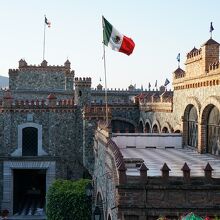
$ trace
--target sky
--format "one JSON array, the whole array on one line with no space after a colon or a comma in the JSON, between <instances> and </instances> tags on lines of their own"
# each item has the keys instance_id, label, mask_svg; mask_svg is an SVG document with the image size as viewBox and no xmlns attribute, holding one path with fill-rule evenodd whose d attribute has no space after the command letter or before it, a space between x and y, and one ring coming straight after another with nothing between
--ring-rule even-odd
<instances>
[{"instance_id":1,"label":"sky","mask_svg":"<svg viewBox=\"0 0 220 220\"><path fill-rule=\"evenodd\" d=\"M92 87L96 87L100 81L104 85L103 49L102 40L102 23L101 19L102 15L120 32L125 35L132 38L136 45L133 53L129 56L122 53L116 52L107 47L105 49L106 53L107 87L126 89L131 84L136 85L137 89L143 86L144 89L148 88L149 81L153 88L157 79L158 86L163 85L167 77L172 82L172 72L177 68L178 64L176 58L178 53L182 54L180 66L184 69L184 64L186 55L194 46L198 48L206 41L210 38L209 28L212 21L214 27L213 38L220 43L220 0L138 0L134 1L128 0L113 0L109 1L101 0L21 0L0 0L0 75L8 76L8 69L17 68L19 59L25 59L28 64L34 64L39 65L43 59L43 44L44 14L51 23L51 28L46 28L46 39L45 58L48 62L48 65L63 65L67 58L71 61L71 67L75 72L75 77L92 77ZM172 83L168 87L172 88Z\"/></svg>"}]
</instances>

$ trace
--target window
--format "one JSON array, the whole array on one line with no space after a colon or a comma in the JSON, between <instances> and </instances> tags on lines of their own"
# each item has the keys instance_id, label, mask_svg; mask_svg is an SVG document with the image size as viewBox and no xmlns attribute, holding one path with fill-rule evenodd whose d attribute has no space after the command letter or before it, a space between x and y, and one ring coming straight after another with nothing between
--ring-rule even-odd
<instances>
[{"instance_id":1,"label":"window","mask_svg":"<svg viewBox=\"0 0 220 220\"><path fill-rule=\"evenodd\" d=\"M220 116L219 111L217 107L213 107L210 112L208 117L207 130L207 153L210 153L216 155L220 155Z\"/></svg>"},{"instance_id":2,"label":"window","mask_svg":"<svg viewBox=\"0 0 220 220\"><path fill-rule=\"evenodd\" d=\"M198 120L197 111L195 107L193 106L190 110L188 116L188 145L193 147L197 147L198 141Z\"/></svg>"},{"instance_id":3,"label":"window","mask_svg":"<svg viewBox=\"0 0 220 220\"><path fill-rule=\"evenodd\" d=\"M38 129L33 127L25 127L27 128L23 128L22 133L22 156L37 156L38 152Z\"/></svg>"},{"instance_id":4,"label":"window","mask_svg":"<svg viewBox=\"0 0 220 220\"><path fill-rule=\"evenodd\" d=\"M47 154L44 150L42 144L42 125L31 122L26 122L28 123L25 123L18 125L18 136L17 134L18 141L18 146L11 154L11 156L40 156L47 155Z\"/></svg>"}]
</instances>

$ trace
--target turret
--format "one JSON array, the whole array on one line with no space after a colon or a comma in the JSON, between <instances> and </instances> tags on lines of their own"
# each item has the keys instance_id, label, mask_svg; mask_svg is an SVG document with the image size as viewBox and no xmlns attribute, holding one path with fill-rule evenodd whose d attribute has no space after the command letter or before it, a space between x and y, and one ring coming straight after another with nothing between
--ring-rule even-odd
<instances>
[{"instance_id":1,"label":"turret","mask_svg":"<svg viewBox=\"0 0 220 220\"><path fill-rule=\"evenodd\" d=\"M69 69L70 69L71 65L70 61L67 59L65 63L64 62L64 66Z\"/></svg>"},{"instance_id":2,"label":"turret","mask_svg":"<svg viewBox=\"0 0 220 220\"><path fill-rule=\"evenodd\" d=\"M19 61L19 68L26 67L27 66L27 62L23 59L22 59L20 60Z\"/></svg>"},{"instance_id":3,"label":"turret","mask_svg":"<svg viewBox=\"0 0 220 220\"><path fill-rule=\"evenodd\" d=\"M49 63L45 60L43 60L41 64L41 67L47 67L47 63Z\"/></svg>"},{"instance_id":4,"label":"turret","mask_svg":"<svg viewBox=\"0 0 220 220\"><path fill-rule=\"evenodd\" d=\"M194 47L187 55L187 59L185 63L186 65L186 77L198 77L201 75L206 74L209 70L210 65L219 61L219 43L214 40L211 38L203 44L200 49L198 49Z\"/></svg>"},{"instance_id":5,"label":"turret","mask_svg":"<svg viewBox=\"0 0 220 220\"><path fill-rule=\"evenodd\" d=\"M91 79L90 77L86 77L80 78L76 77L75 80L75 93L74 95L75 99L75 104L80 106L84 106L86 104L90 104L91 102Z\"/></svg>"},{"instance_id":6,"label":"turret","mask_svg":"<svg viewBox=\"0 0 220 220\"><path fill-rule=\"evenodd\" d=\"M65 90L67 90L72 91L74 86L74 80L75 72L73 69L71 72L70 68L71 70L71 64L69 60L67 59L64 64L65 69L66 67L65 74Z\"/></svg>"},{"instance_id":7,"label":"turret","mask_svg":"<svg viewBox=\"0 0 220 220\"><path fill-rule=\"evenodd\" d=\"M208 72L209 68L210 65L214 63L219 61L219 43L214 40L211 37L209 40L202 45L202 55L204 58L203 63L203 67L204 67L206 72Z\"/></svg>"}]
</instances>

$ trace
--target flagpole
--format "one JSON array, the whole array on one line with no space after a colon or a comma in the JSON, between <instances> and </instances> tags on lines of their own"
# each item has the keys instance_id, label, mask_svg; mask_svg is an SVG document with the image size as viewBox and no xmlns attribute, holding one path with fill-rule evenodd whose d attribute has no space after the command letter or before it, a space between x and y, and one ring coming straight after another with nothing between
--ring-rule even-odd
<instances>
[{"instance_id":1,"label":"flagpole","mask_svg":"<svg viewBox=\"0 0 220 220\"><path fill-rule=\"evenodd\" d=\"M105 50L105 46L103 41L103 55L104 67L105 81L105 99L106 113L106 123L108 127L108 106L107 91L107 80L106 67L106 63Z\"/></svg>"},{"instance_id":2,"label":"flagpole","mask_svg":"<svg viewBox=\"0 0 220 220\"><path fill-rule=\"evenodd\" d=\"M103 45L103 55L104 67L105 83L105 99L106 115L106 123L108 127L108 105L107 90L107 81L106 66L106 61L105 50L104 37L103 39L103 43L102 41ZM103 33L104 35L104 23L103 18L102 16L102 21Z\"/></svg>"},{"instance_id":3,"label":"flagpole","mask_svg":"<svg viewBox=\"0 0 220 220\"><path fill-rule=\"evenodd\" d=\"M45 18L44 21L44 30L43 43L43 61L45 58L45 34L46 30L45 32L46 28ZM45 15L45 17L46 17L46 16Z\"/></svg>"}]
</instances>

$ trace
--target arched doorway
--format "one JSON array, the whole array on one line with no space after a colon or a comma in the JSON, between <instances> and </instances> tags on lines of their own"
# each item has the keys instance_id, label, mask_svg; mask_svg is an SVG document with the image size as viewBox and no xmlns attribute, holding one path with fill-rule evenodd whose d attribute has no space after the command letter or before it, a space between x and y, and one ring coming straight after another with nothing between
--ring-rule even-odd
<instances>
[{"instance_id":1,"label":"arched doorway","mask_svg":"<svg viewBox=\"0 0 220 220\"><path fill-rule=\"evenodd\" d=\"M113 120L111 121L112 131L114 133L119 133L117 132L124 133L134 133L135 131L135 129L134 125L126 121L120 120Z\"/></svg>"},{"instance_id":2,"label":"arched doorway","mask_svg":"<svg viewBox=\"0 0 220 220\"><path fill-rule=\"evenodd\" d=\"M196 106L191 105L191 107L189 111L187 120L188 128L188 145L196 148L198 145L198 118L197 111L195 107Z\"/></svg>"},{"instance_id":3,"label":"arched doorway","mask_svg":"<svg viewBox=\"0 0 220 220\"><path fill-rule=\"evenodd\" d=\"M207 121L207 145L206 152L209 153L216 155L220 155L220 113L217 107L216 106L212 106L214 107L210 110Z\"/></svg>"},{"instance_id":4,"label":"arched doorway","mask_svg":"<svg viewBox=\"0 0 220 220\"><path fill-rule=\"evenodd\" d=\"M145 128L145 133L151 133L150 124L147 122L146 121Z\"/></svg>"},{"instance_id":5,"label":"arched doorway","mask_svg":"<svg viewBox=\"0 0 220 220\"><path fill-rule=\"evenodd\" d=\"M153 128L152 129L152 133L159 133L159 130L157 124L154 124Z\"/></svg>"},{"instance_id":6,"label":"arched doorway","mask_svg":"<svg viewBox=\"0 0 220 220\"><path fill-rule=\"evenodd\" d=\"M143 133L144 132L143 123L142 121L139 122L138 131L139 133Z\"/></svg>"},{"instance_id":7,"label":"arched doorway","mask_svg":"<svg viewBox=\"0 0 220 220\"><path fill-rule=\"evenodd\" d=\"M101 217L100 220L104 220L104 214L103 205L103 201L100 193L97 194L96 204L99 208L101 213Z\"/></svg>"},{"instance_id":8,"label":"arched doorway","mask_svg":"<svg viewBox=\"0 0 220 220\"><path fill-rule=\"evenodd\" d=\"M108 220L112 220L110 215L108 215Z\"/></svg>"},{"instance_id":9,"label":"arched doorway","mask_svg":"<svg viewBox=\"0 0 220 220\"><path fill-rule=\"evenodd\" d=\"M169 131L167 127L163 127L162 132L163 133L169 133Z\"/></svg>"}]
</instances>

